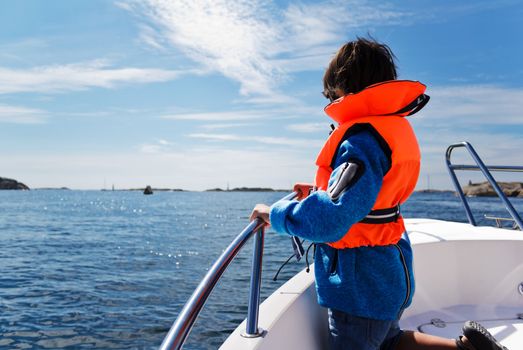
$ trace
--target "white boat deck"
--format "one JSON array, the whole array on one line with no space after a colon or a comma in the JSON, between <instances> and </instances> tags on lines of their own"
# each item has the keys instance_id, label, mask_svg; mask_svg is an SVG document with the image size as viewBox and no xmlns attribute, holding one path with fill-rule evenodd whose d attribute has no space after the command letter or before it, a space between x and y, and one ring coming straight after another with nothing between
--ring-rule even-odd
<instances>
[{"instance_id":1,"label":"white boat deck","mask_svg":"<svg viewBox=\"0 0 523 350\"><path fill-rule=\"evenodd\" d=\"M473 226L467 223L463 223L430 219L405 219L405 223L410 240L413 245L449 241L471 241L486 240L491 241L508 240L523 241L523 232L518 230L504 229L487 226Z\"/></svg>"},{"instance_id":2,"label":"white boat deck","mask_svg":"<svg viewBox=\"0 0 523 350\"><path fill-rule=\"evenodd\" d=\"M520 291L520 285L523 281L523 232L489 227L475 227L468 224L425 219L411 219L405 221L414 250L414 264L416 280L416 289L412 305L405 312L400 323L403 328L417 330L427 333L448 338L454 338L461 334L461 328L466 320L476 320L486 327L501 343L511 349L523 349L523 295Z\"/></svg>"},{"instance_id":3,"label":"white boat deck","mask_svg":"<svg viewBox=\"0 0 523 350\"><path fill-rule=\"evenodd\" d=\"M489 227L475 227L468 224L426 219L407 219L406 224L413 247L416 288L412 305L404 313L400 323L402 328L419 331L448 338L455 338L461 334L461 327L466 320L477 320L487 328L500 342L511 350L523 350L523 320L519 318L523 312L523 294L519 291L523 278L523 232ZM245 329L245 322L236 329L220 349L292 349L311 350L324 349L328 332L326 310L318 306L316 300L313 275L302 271L276 291L261 305L259 325L264 331L263 337L250 339L239 336Z\"/></svg>"}]
</instances>

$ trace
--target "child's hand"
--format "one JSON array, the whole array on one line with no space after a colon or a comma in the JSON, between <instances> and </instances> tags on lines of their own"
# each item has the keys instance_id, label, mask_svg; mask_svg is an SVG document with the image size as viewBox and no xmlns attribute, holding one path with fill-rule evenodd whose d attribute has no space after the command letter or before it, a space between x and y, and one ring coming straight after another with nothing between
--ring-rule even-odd
<instances>
[{"instance_id":1,"label":"child's hand","mask_svg":"<svg viewBox=\"0 0 523 350\"><path fill-rule=\"evenodd\" d=\"M268 225L270 225L270 220L269 216L270 212L270 207L264 204L257 204L253 210L250 216L250 221L252 221L256 219L256 218L260 218L262 220Z\"/></svg>"},{"instance_id":2,"label":"child's hand","mask_svg":"<svg viewBox=\"0 0 523 350\"><path fill-rule=\"evenodd\" d=\"M297 194L297 199L300 200L301 200L305 198L309 195L312 190L313 186L313 184L305 183L297 183L294 185L293 192L294 190Z\"/></svg>"}]
</instances>

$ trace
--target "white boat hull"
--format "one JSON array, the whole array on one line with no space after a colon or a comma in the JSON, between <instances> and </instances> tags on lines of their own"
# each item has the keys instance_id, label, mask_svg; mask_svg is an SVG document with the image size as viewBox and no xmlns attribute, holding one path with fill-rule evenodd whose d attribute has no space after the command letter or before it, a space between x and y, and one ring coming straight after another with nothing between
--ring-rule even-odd
<instances>
[{"instance_id":1,"label":"white boat hull","mask_svg":"<svg viewBox=\"0 0 523 350\"><path fill-rule=\"evenodd\" d=\"M475 227L468 224L425 219L410 219L405 222L413 246L416 289L412 305L404 312L400 324L404 328L455 339L461 332L460 328L466 320L477 320L490 330L497 339L511 350L523 349L523 232L489 227ZM230 335L221 348L225 350L236 349L293 349L312 350L325 348L328 329L326 310L317 304L316 299L313 274L302 271L273 293L260 307L259 327L264 331L262 338L245 338L240 335L245 329L245 321Z\"/></svg>"}]
</instances>

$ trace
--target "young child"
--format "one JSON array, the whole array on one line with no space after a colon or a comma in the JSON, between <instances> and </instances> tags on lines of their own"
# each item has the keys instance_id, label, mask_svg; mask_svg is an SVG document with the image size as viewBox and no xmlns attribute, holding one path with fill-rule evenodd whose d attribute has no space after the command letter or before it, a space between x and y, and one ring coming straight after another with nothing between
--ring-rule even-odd
<instances>
[{"instance_id":1,"label":"young child","mask_svg":"<svg viewBox=\"0 0 523 350\"><path fill-rule=\"evenodd\" d=\"M254 209L250 219L258 217L271 224L275 231L300 237L316 243L315 266L316 287L319 304L329 309L330 349L503 349L482 326L473 322L465 323L464 335L456 340L440 338L420 333L400 330L398 322L403 310L410 305L414 289L411 248L399 208L413 192L418 178L420 165L420 151L415 135L406 117L419 111L428 101L424 85L416 81L397 80L394 56L388 46L372 40L358 38L342 46L331 61L323 78L324 94L331 102L324 110L337 124L315 160L318 167L314 186L298 184L294 187L299 195L298 200L276 202L271 208L259 203Z\"/></svg>"}]
</instances>

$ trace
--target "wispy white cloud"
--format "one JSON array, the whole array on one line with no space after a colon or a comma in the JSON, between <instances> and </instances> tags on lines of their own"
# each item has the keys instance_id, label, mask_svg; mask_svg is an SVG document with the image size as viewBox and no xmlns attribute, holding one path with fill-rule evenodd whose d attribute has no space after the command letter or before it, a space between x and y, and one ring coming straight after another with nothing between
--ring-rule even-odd
<instances>
[{"instance_id":1,"label":"wispy white cloud","mask_svg":"<svg viewBox=\"0 0 523 350\"><path fill-rule=\"evenodd\" d=\"M296 105L300 104L299 99L282 93L276 92L258 92L258 95L252 95L248 97L244 97L240 100L234 101L237 103L249 103L259 105Z\"/></svg>"},{"instance_id":2,"label":"wispy white cloud","mask_svg":"<svg viewBox=\"0 0 523 350\"><path fill-rule=\"evenodd\" d=\"M201 127L202 129L209 130L225 129L232 128L241 128L248 127L256 124L254 123L218 123L214 124L203 124Z\"/></svg>"},{"instance_id":3,"label":"wispy white cloud","mask_svg":"<svg viewBox=\"0 0 523 350\"><path fill-rule=\"evenodd\" d=\"M386 4L371 4L363 0L342 1L332 0L309 4L292 4L287 7L280 7L271 1L251 0L223 1L205 0L181 0L177 1L150 0L119 4L123 8L136 13L138 18L146 16L149 20L149 24L143 27L141 36L146 44L153 47L168 42L170 47L180 51L193 61L211 71L219 72L228 78L240 83L240 91L242 95L259 96L270 96L272 104L278 95L282 103L286 101L277 93L280 83L287 80L289 72L300 70L322 69L335 47L343 40L348 28L362 27L371 23L382 25L394 23L404 23L405 18L412 18L411 14L397 10ZM151 28L155 28L157 33L153 34ZM255 99L251 102L265 102Z\"/></svg>"},{"instance_id":4,"label":"wispy white cloud","mask_svg":"<svg viewBox=\"0 0 523 350\"><path fill-rule=\"evenodd\" d=\"M459 85L455 86L441 86L429 87L428 94L432 97L429 103L420 113L409 118L417 134L422 152L422 173L420 177L419 187L427 187L427 175L433 187L450 189L452 185L447 174L444 161L446 148L451 144L462 141L469 141L475 148L487 164L507 164L523 165L519 152L523 147L523 140L516 130L523 128L523 89L502 87L494 85ZM453 154L453 160L458 163L472 164L473 162L465 151L458 149ZM484 181L479 175L467 172L463 176L480 181Z\"/></svg>"},{"instance_id":5,"label":"wispy white cloud","mask_svg":"<svg viewBox=\"0 0 523 350\"><path fill-rule=\"evenodd\" d=\"M297 3L290 4L283 14L285 20L282 29L289 33L285 39L289 39L291 46L281 46L281 51L292 53L292 56L300 58L309 55L316 55L326 49L325 44L345 41L347 29L351 29L374 25L404 24L406 19L413 18L412 13L401 11L386 3L378 4L362 0L344 1L328 1L316 2L311 4Z\"/></svg>"},{"instance_id":6,"label":"wispy white cloud","mask_svg":"<svg viewBox=\"0 0 523 350\"><path fill-rule=\"evenodd\" d=\"M165 39L160 36L154 29L147 25L141 25L140 33L138 40L143 43L144 43L152 48L157 50L164 51L166 46L165 45Z\"/></svg>"},{"instance_id":7,"label":"wispy white cloud","mask_svg":"<svg viewBox=\"0 0 523 350\"><path fill-rule=\"evenodd\" d=\"M174 120L180 120L203 121L246 121L251 120L260 119L267 115L267 113L259 110L244 110L240 111L211 112L191 113L181 113L164 115L160 118Z\"/></svg>"},{"instance_id":8,"label":"wispy white cloud","mask_svg":"<svg viewBox=\"0 0 523 350\"><path fill-rule=\"evenodd\" d=\"M325 131L326 124L324 123L304 123L300 124L291 124L286 127L288 130L301 133L311 133L321 131Z\"/></svg>"},{"instance_id":9,"label":"wispy white cloud","mask_svg":"<svg viewBox=\"0 0 523 350\"><path fill-rule=\"evenodd\" d=\"M159 118L171 120L185 120L207 122L242 122L244 123L254 121L266 120L270 121L292 119L310 120L310 118L323 118L326 122L327 120L321 108L311 106L293 105L289 105L278 108L269 108L258 106L248 109L224 111L182 112L168 113L161 115Z\"/></svg>"},{"instance_id":10,"label":"wispy white cloud","mask_svg":"<svg viewBox=\"0 0 523 350\"><path fill-rule=\"evenodd\" d=\"M39 109L16 106L8 105L0 105L0 123L30 124L41 124L46 122L48 116L47 112Z\"/></svg>"},{"instance_id":11,"label":"wispy white cloud","mask_svg":"<svg viewBox=\"0 0 523 350\"><path fill-rule=\"evenodd\" d=\"M91 62L62 65L44 66L36 67L29 69L15 69L0 67L0 94L27 92L37 92L48 93L81 90L95 87L112 88L119 84L134 83L147 83L168 81L176 78L183 73L176 71L151 68L116 68L112 67L106 62L102 60L89 61Z\"/></svg>"},{"instance_id":12,"label":"wispy white cloud","mask_svg":"<svg viewBox=\"0 0 523 350\"><path fill-rule=\"evenodd\" d=\"M431 100L421 114L425 123L442 124L451 120L453 126L467 124L473 127L489 125L503 125L512 124L523 125L523 89L519 88L509 88L492 85L464 85L460 86L441 86L428 89L428 94L431 95Z\"/></svg>"},{"instance_id":13,"label":"wispy white cloud","mask_svg":"<svg viewBox=\"0 0 523 350\"><path fill-rule=\"evenodd\" d=\"M115 6L116 6L120 8L128 11L132 11L132 7L128 2L124 1L116 1L114 2Z\"/></svg>"},{"instance_id":14,"label":"wispy white cloud","mask_svg":"<svg viewBox=\"0 0 523 350\"><path fill-rule=\"evenodd\" d=\"M145 13L161 31L163 37L168 38L170 43L194 61L215 71L219 71L229 78L241 82L241 94L247 94L257 92L264 92L272 90L274 80L278 75L277 69L268 62L264 53L273 51L271 44L277 40L278 32L266 6L260 1L170 1L152 0L144 3L135 1L136 8Z\"/></svg>"},{"instance_id":15,"label":"wispy white cloud","mask_svg":"<svg viewBox=\"0 0 523 350\"><path fill-rule=\"evenodd\" d=\"M298 147L308 147L317 148L321 146L323 140L315 140L294 138L282 137L258 136L254 136L230 134L197 133L187 135L190 137L215 141L239 141L253 143L259 143L271 145L293 146Z\"/></svg>"},{"instance_id":16,"label":"wispy white cloud","mask_svg":"<svg viewBox=\"0 0 523 350\"><path fill-rule=\"evenodd\" d=\"M157 154L169 152L172 152L174 148L175 144L169 141L163 139L159 139L155 141L156 142L142 144L138 146L138 149L140 153L149 154Z\"/></svg>"},{"instance_id":17,"label":"wispy white cloud","mask_svg":"<svg viewBox=\"0 0 523 350\"><path fill-rule=\"evenodd\" d=\"M445 164L445 151L450 144L462 141L467 141L471 143L485 163L489 165L516 165L523 166L523 161L518 151L523 148L523 140L517 135L512 134L508 131L503 133L492 133L487 130L479 131L464 127L430 128L422 129L415 126L420 144L422 159L421 175L418 184L419 188L427 188L427 176L430 176L430 181L433 187L451 189L452 185ZM475 164L466 150L457 148L452 155L452 161L456 164ZM475 181L485 181L484 177L478 172L457 172L463 178ZM521 174L510 174L511 181L521 181ZM501 179L504 175L496 172L495 179Z\"/></svg>"},{"instance_id":18,"label":"wispy white cloud","mask_svg":"<svg viewBox=\"0 0 523 350\"><path fill-rule=\"evenodd\" d=\"M310 117L311 116L321 115L324 113L318 108L298 106L293 105L285 108L277 108L273 109L265 108L258 108L239 110L208 112L194 112L174 113L166 114L161 116L162 119L175 120L206 121L216 122L229 121L245 121L264 120L287 119L291 119L306 116Z\"/></svg>"}]
</instances>

